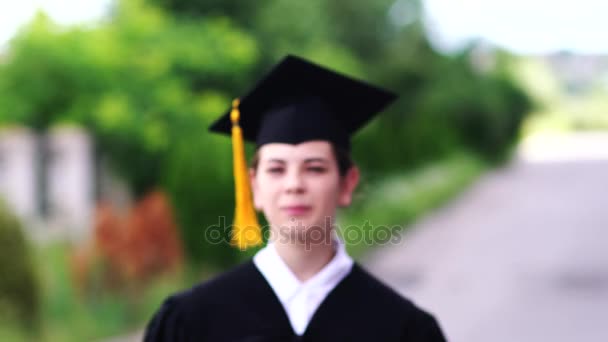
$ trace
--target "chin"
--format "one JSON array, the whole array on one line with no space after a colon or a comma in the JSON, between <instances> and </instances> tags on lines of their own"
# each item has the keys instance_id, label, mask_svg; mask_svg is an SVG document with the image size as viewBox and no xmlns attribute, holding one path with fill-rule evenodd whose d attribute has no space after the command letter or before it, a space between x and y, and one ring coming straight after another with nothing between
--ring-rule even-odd
<instances>
[{"instance_id":1,"label":"chin","mask_svg":"<svg viewBox=\"0 0 608 342\"><path fill-rule=\"evenodd\" d=\"M301 232L306 232L312 230L318 230L323 229L323 225L318 223L318 220L316 220L311 217L299 217L295 216L293 217L289 217L287 221L286 221L284 225L287 229L296 231Z\"/></svg>"},{"instance_id":2,"label":"chin","mask_svg":"<svg viewBox=\"0 0 608 342\"><path fill-rule=\"evenodd\" d=\"M278 239L283 242L287 241L297 243L305 242L309 243L322 242L325 238L325 228L317 223L316 221L308 219L301 219L292 217L278 227L277 233L279 234Z\"/></svg>"}]
</instances>

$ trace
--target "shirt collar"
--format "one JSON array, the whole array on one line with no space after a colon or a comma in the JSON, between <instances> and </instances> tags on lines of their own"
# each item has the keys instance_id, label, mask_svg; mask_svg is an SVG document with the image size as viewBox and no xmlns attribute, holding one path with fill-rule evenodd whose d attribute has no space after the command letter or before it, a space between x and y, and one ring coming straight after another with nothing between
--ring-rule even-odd
<instances>
[{"instance_id":1,"label":"shirt collar","mask_svg":"<svg viewBox=\"0 0 608 342\"><path fill-rule=\"evenodd\" d=\"M353 265L353 261L346 251L345 245L335 232L332 239L336 252L335 256L316 274L305 282L299 281L277 252L274 245L271 241L253 257L253 262L266 279L282 303L289 302L297 293L302 287L313 289L318 289L331 290L349 273Z\"/></svg>"}]
</instances>

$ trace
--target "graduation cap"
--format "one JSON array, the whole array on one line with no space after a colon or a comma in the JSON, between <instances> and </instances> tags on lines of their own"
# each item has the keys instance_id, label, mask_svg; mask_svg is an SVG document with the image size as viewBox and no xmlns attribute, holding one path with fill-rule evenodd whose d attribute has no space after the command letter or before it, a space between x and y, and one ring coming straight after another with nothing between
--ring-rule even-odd
<instances>
[{"instance_id":1,"label":"graduation cap","mask_svg":"<svg viewBox=\"0 0 608 342\"><path fill-rule=\"evenodd\" d=\"M350 138L376 114L397 98L395 94L370 84L344 75L292 55L288 55L280 62L246 95L233 101L232 109L228 111L209 127L211 131L232 136L233 146L236 205L232 242L241 249L262 243L259 227L252 203L244 151L244 141L255 142L258 147L268 143L281 143L296 144L313 140L325 140L345 150L350 150Z\"/></svg>"}]
</instances>

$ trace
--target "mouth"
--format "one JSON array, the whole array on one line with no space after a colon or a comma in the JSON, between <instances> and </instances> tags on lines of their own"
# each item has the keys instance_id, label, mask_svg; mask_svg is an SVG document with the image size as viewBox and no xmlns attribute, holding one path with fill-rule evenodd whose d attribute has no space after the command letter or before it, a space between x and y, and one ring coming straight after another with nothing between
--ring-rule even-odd
<instances>
[{"instance_id":1,"label":"mouth","mask_svg":"<svg viewBox=\"0 0 608 342\"><path fill-rule=\"evenodd\" d=\"M292 206L287 206L281 207L281 210L290 216L301 216L305 215L310 212L312 208L311 206L303 205L294 205Z\"/></svg>"}]
</instances>

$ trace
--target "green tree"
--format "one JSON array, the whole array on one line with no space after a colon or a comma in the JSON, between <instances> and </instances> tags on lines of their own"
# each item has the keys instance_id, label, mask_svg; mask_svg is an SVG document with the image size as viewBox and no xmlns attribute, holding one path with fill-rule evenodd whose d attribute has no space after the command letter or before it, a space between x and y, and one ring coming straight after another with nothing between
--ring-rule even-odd
<instances>
[{"instance_id":1,"label":"green tree","mask_svg":"<svg viewBox=\"0 0 608 342\"><path fill-rule=\"evenodd\" d=\"M40 130L59 124L83 125L93 134L97 148L128 181L137 196L160 186L168 192L175 206L185 243L192 258L213 263L232 263L238 255L222 245L205 242L206 228L217 224L221 215L229 225L232 212L232 177L229 139L206 134L207 126L228 108L232 98L239 95L286 53L298 54L339 71L386 86L400 95L399 100L360 134L354 153L356 160L371 174L381 174L416 166L423 162L440 158L456 149L471 149L491 158L507 150L516 137L521 121L530 106L526 96L501 67L481 73L472 67L470 49L454 56L444 56L434 51L426 37L417 0L334 0L314 0L295 2L268 0L255 2L202 0L119 0L107 21L95 27L60 28L41 13L11 44L10 51L0 66L0 121L22 123Z\"/></svg>"},{"instance_id":2,"label":"green tree","mask_svg":"<svg viewBox=\"0 0 608 342\"><path fill-rule=\"evenodd\" d=\"M222 164L230 165L226 152L230 140L211 137L203 133L212 120L226 109L229 103L228 90L243 82L258 57L256 44L251 37L239 29L227 18L217 18L206 21L176 20L160 10L134 0L119 1L111 21L94 28L60 28L41 13L12 43L9 56L0 67L0 119L5 122L17 122L42 130L52 125L73 124L85 126L94 136L97 147L128 182L137 197L157 187L165 188L173 199L190 255L198 259L205 257L223 260L227 257L213 255L220 247L206 246L201 229L214 223L217 216L231 212L231 201L217 189L197 187L198 183L227 185L231 179L230 172L209 165ZM188 196L183 196L182 189L191 189ZM189 160L179 160L180 156Z\"/></svg>"}]
</instances>

